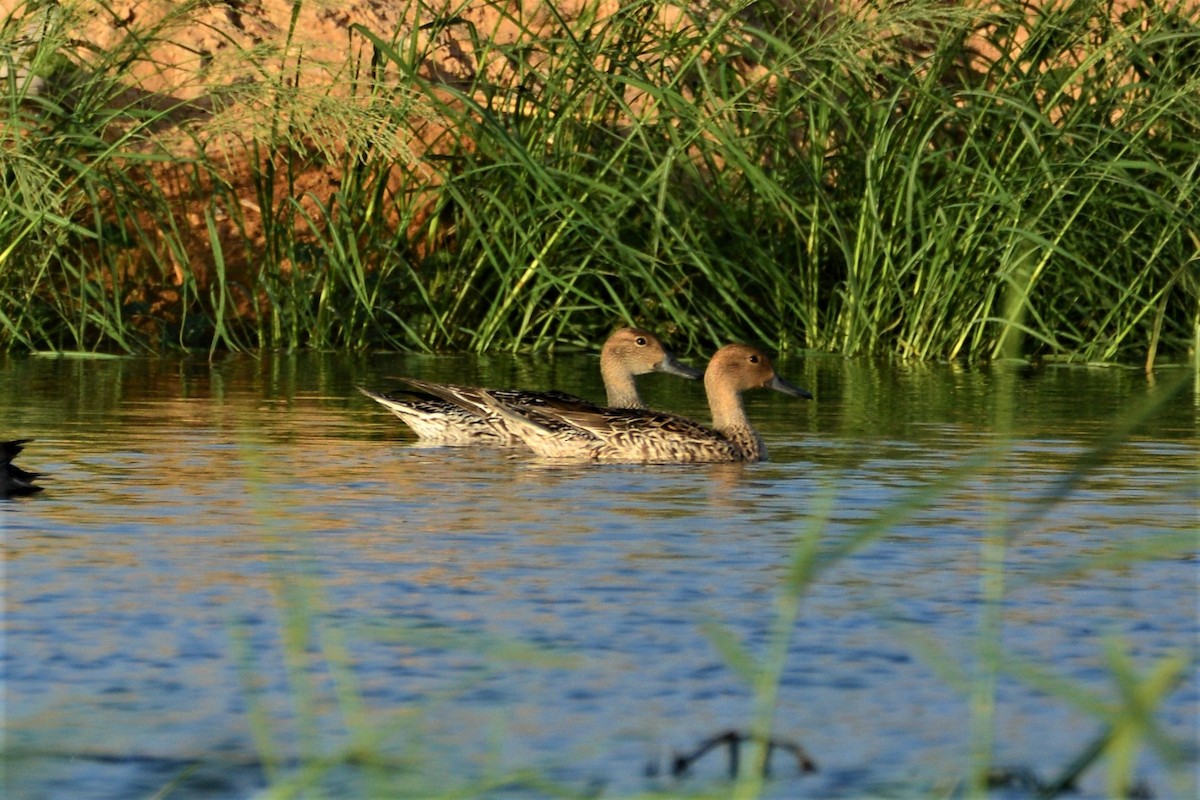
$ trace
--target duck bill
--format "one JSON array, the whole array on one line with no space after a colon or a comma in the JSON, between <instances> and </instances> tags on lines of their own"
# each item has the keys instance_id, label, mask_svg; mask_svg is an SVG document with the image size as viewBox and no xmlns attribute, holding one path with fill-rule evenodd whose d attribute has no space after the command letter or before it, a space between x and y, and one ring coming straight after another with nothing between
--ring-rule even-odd
<instances>
[{"instance_id":1,"label":"duck bill","mask_svg":"<svg viewBox=\"0 0 1200 800\"><path fill-rule=\"evenodd\" d=\"M696 380L701 378L703 374L701 371L686 366L676 360L674 356L668 353L660 362L654 366L654 371L677 376L691 380Z\"/></svg>"},{"instance_id":2,"label":"duck bill","mask_svg":"<svg viewBox=\"0 0 1200 800\"><path fill-rule=\"evenodd\" d=\"M797 386L788 382L776 375L772 380L765 384L765 388L769 388L782 393L807 399L814 399L812 393L805 389Z\"/></svg>"}]
</instances>

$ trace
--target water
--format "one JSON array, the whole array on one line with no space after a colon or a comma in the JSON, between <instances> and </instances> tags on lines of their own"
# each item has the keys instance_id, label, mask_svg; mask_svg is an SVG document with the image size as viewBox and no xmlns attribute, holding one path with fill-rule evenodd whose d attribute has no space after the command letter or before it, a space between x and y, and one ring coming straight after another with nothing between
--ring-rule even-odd
<instances>
[{"instance_id":1,"label":"water","mask_svg":"<svg viewBox=\"0 0 1200 800\"><path fill-rule=\"evenodd\" d=\"M848 545L874 518L939 479L950 481L877 537L823 568L803 597L782 668L773 731L810 752L820 771L806 776L778 753L767 797L922 796L966 773L972 741L970 694L985 613L984 543L1006 524L1016 533L1003 552L1002 651L1098 702L1117 704L1111 649L1125 654L1141 676L1176 652L1193 659L1155 720L1185 750L1182 763L1144 754L1136 776L1160 798L1196 795L1198 594L1194 538L1200 525L1200 414L1193 389L1172 398L1060 502L1037 512L1036 499L1054 490L1121 415L1156 395L1169 380L1121 370L900 367L814 356L781 364L781 372L817 393L815 404L764 392L747 400L772 454L768 464L673 467L546 465L509 451L418 447L396 419L353 390L356 383L388 389L388 375L565 389L600 397L594 356L512 359L302 355L186 360L8 360L0 364L0 436L36 438L19 463L54 476L40 497L3 502L5 798L245 797L296 778L296 755L319 754L339 762L312 784L329 796L423 797L464 786L481 796L540 797L528 774L572 791L618 798L651 789L724 792L725 755L710 753L680 782L665 774L670 756L724 730L748 727L754 700L725 639L758 657L771 647L782 588L800 539L819 529L825 550ZM996 682L995 762L1053 777L1101 731L1098 717L1051 688L1005 673ZM650 403L704 417L700 386L657 375L643 381ZM1104 769L1084 774L1081 798L1105 796ZM961 464L1008 441L1009 447L968 470ZM1166 543L1157 559L1122 553ZM356 746L375 760L339 758Z\"/></svg>"}]
</instances>

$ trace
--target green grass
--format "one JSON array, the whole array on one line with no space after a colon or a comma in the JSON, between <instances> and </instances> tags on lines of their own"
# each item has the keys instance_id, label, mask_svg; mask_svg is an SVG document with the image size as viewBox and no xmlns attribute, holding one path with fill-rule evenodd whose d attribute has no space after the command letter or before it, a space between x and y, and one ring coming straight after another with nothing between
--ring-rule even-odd
<instances>
[{"instance_id":1,"label":"green grass","mask_svg":"<svg viewBox=\"0 0 1200 800\"><path fill-rule=\"evenodd\" d=\"M1074 744L1073 756L1052 769L1039 763L1047 792L1074 774L1103 775L1106 798L1122 796L1135 779L1134 759L1154 754L1167 767L1152 788L1158 797L1186 796L1171 780L1194 774L1195 742L1180 742L1163 728L1163 709L1178 681L1195 674L1196 642L1183 639L1160 647L1112 636L1082 642L1096 671L1068 668L1055 660L1059 646L1005 649L1001 634L1008 620L1021 629L1031 625L1029 601L1040 607L1067 592L1109 586L1118 593L1095 607L1101 618L1078 620L1104 631L1134 630L1147 609L1136 597L1146 564L1170 560L1184 570L1195 562L1197 524L1157 532L1140 525L1136 536L1103 537L1105 544L1081 534L1089 527L1086 496L1105 492L1115 469L1123 484L1128 477L1130 446L1142 452L1132 460L1140 479L1154 485L1164 478L1153 471L1154 452L1186 449L1190 440L1175 430L1165 441L1154 430L1163 431L1164 412L1173 420L1187 419L1198 396L1186 370L1167 370L1152 387L1132 392L1119 417L1068 431L1044 465L1046 479L1028 483L1024 460L1012 461L1010 448L1030 444L1021 417L1033 395L1017 370L994 369L968 431L988 434L978 449L961 442L946 451L963 454L931 472L913 472L909 461L896 462L897 483L886 489L882 506L862 494L862 449L854 443L882 442L898 428L847 409L844 455L818 454L813 495L772 538L794 531L791 548L770 549L780 555L775 591L761 591L760 620L720 613L720 600L699 603L696 619L711 619L704 629L729 668L728 683L741 679L755 691L743 717L730 723L759 733L800 734L822 723L802 713L776 718L776 698L793 693L789 714L806 705L790 690L779 687L785 669L810 649L795 638L805 635L805 622L831 606L818 600L823 582L850 593L852 606L894 626L895 639L882 639L884 653L900 649L930 667L928 682L971 698L973 759L932 764L915 759L942 780L936 787L891 780L886 766L865 762L845 777L856 784L891 789L891 797L986 797L982 788L1007 742L1008 750L1029 753L1021 746L1027 731L1004 724L998 681L1016 681L1052 711L1094 722L1093 733ZM223 727L214 741L202 730L184 736L183 752L199 742L202 773L261 770L266 787L256 796L285 797L622 797L580 781L557 785L537 767L469 759L471 777L452 774L458 753L427 733L431 720L478 687L492 685L490 676L544 666L551 677L560 669L592 669L571 648L544 644L543 637L508 638L510 615L501 614L499 626L477 624L475 614L419 615L409 621L384 596L378 606L345 596L346 574L330 572L321 555L331 549L328 520L309 525L310 514L281 500L297 492L296 478L321 481L305 469L278 469L278 460L259 446L261 416L241 417L233 396L252 386L247 409L295 397L331 397L347 384L339 359L269 359L260 369L232 363L213 368L212 400L239 447L213 463L239 511L225 521L243 529L231 542L238 554L247 545L255 555L243 579L249 592L222 590L198 573L193 593L243 599L209 608L209 622L227 620L242 713L254 747L209 751L205 742L226 740ZM940 589L885 582L878 587L848 581L843 569L891 536L941 535L922 529L930 511L956 509L979 521L949 532L958 541L975 543L977 556L946 561L978 582L978 601L957 607L957 612L977 620L976 634L957 636L919 614L914 618L912 601ZM97 370L82 362L62 365L73 369L17 371L54 387L60 402L30 404L13 417L45 428L83 410L88 420L80 435L106 435L98 421L146 385L178 386L181 366L121 360L126 368ZM780 785L764 782L753 766L761 751L742 761L750 766L734 784L694 778L637 797L757 797ZM90 768L65 758L54 735L70 722L70 710L47 721L46 751L8 753L15 768L66 770L46 773L47 780ZM451 664L467 660L473 668L444 676L411 699L404 682L411 672L404 651L445 653ZM961 403L961 384L952 378L930 382L925 420L944 419ZM157 796L166 798L213 786L188 782L190 766L164 785ZM395 679L379 694L379 648L398 659ZM1171 495L1183 504L1200 488L1200 477L1172 472L1180 481ZM877 382L875 367L833 374L844 374L845 387ZM530 718L501 714L495 746L500 753L504 725L521 727L527 735ZM1059 542L1039 556L1015 548L1037 546L1048 534ZM745 498L739 479L719 491L719 496ZM29 381L15 380L2 385L12 401ZM170 425L195 417L195 408L163 419ZM202 403L208 389L184 386L187 396ZM840 759L817 750L812 754L827 769ZM207 382L204 370L187 370L189 382ZM109 767L131 755L120 751L105 755ZM997 792L994 796L1039 797L1033 792ZM776 775L792 781L777 754ZM751 485L773 473L743 476ZM322 431L310 431L306 441L321 442ZM846 514L845 500L865 513ZM28 720L17 720L16 731L29 731ZM1170 592L1166 584L1151 586L1151 593ZM403 534L409 525L401 520L394 529ZM1114 587L1106 576L1125 575ZM1043 431L1051 417L1038 415Z\"/></svg>"},{"instance_id":2,"label":"green grass","mask_svg":"<svg viewBox=\"0 0 1200 800\"><path fill-rule=\"evenodd\" d=\"M832 474L806 509L774 599L763 599L764 614L773 614L766 642L742 642L734 630L715 621L701 626L731 672L754 691L742 730L764 742L782 729L820 725L821 719L775 721L778 693L812 590L847 561L932 509L964 502L962 492L972 492L971 505L981 505L980 528L969 532L978 543L978 625L969 647L955 648L893 604L903 598L880 598L873 611L894 625L896 640L945 684L970 699L971 758L939 765L936 785L919 785L903 778L886 783L890 797L990 797L1010 779L1018 786L1005 796L1045 799L1070 796L1083 773L1102 772L1106 798L1136 797L1148 790L1137 782L1137 759L1152 752L1176 781L1194 763L1193 743L1177 740L1160 724L1161 705L1195 670L1196 648L1189 642L1151 657L1114 634L1105 638L1097 661L1112 686L1101 690L1084 687L1056 671L1058 666L1008 652L1004 644L1005 616L1025 614L1010 596L1016 590L1047 589L1113 570L1125 571L1158 559L1192 559L1200 529L1141 536L1115 548L1083 549L1067 560L1047 560L1044 568L1007 574L1012 549L1061 524L1054 517L1100 469L1114 461L1146 422L1190 394L1192 374L1180 370L1105 428L1105 433L1068 460L1047 490L1029 497L1005 460L1012 454L1004 434L1015 429L1015 397L1008 392L995 411L996 440L971 452L936 478L899 492L877 511L838 533L831 530L844 484ZM483 658L489 671L530 664L573 665L571 654L450 629L384 624L359 625L348 638L344 621L335 622L313 564L278 564L271 588L280 613L283 659L293 708L284 715L260 702L257 690L281 665L239 648L251 722L268 786L262 798L344 795L347 774L360 779L362 797L488 797L507 789L528 797L594 798L611 796L593 787L556 783L532 768L500 770L472 779L442 776L420 742L426 712L412 709L385 720L375 714L357 688L351 641L355 633L454 647ZM1048 705L1071 709L1095 722L1095 736L1078 743L1076 755L1052 774L1037 775L997 766L998 737L1014 735L997 721L999 679L1025 684ZM750 744L734 781L679 780L633 796L673 799L715 797L753 800L771 789L764 773L766 748ZM264 529L286 541L296 540L273 509L270 471L247 449L248 479ZM347 735L334 736L322 707L339 712ZM456 699L453 691L427 701L428 707ZM1159 794L1174 796L1180 785L1152 787ZM330 686L318 688L313 677L328 674ZM976 495L983 476L993 492Z\"/></svg>"},{"instance_id":3,"label":"green grass","mask_svg":"<svg viewBox=\"0 0 1200 800\"><path fill-rule=\"evenodd\" d=\"M47 90L28 97L10 80L9 112L0 124L5 185L0 213L0 346L13 350L140 350L314 347L484 351L595 342L617 322L645 323L703 351L728 340L920 359L1034 357L1137 364L1184 357L1200 345L1200 19L1180 3L1147 4L1116 19L1107 1L1069 0L1027 17L1016 7L984 12L922 0L814 22L806 3L718 4L674 24L663 23L664 2L627 7L609 18L554 19L546 36L517 16L517 40L501 44L454 13L418 16L425 29L352 30L339 80L353 92L294 88L300 50L290 36L252 55L262 67L258 82L221 91L210 127L193 128L190 156L162 133L167 110L127 104L118 91L125 67L190 19L195 3L121 48L84 58L61 19L30 57ZM474 73L451 85L417 68L442 38L458 39ZM338 186L314 194L303 179L319 166L343 176ZM212 132L223 132L247 167L232 174ZM251 124L222 115L222 102L254 108ZM18 30L9 24L0 35L0 53L13 52ZM183 202L167 189L166 174L190 186ZM1000 55L971 59L971 41Z\"/></svg>"}]
</instances>

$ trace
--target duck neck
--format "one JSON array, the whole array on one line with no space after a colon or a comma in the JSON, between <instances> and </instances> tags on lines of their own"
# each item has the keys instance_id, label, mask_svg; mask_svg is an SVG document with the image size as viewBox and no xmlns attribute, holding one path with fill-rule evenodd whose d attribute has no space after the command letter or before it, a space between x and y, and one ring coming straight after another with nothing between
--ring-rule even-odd
<instances>
[{"instance_id":1,"label":"duck neck","mask_svg":"<svg viewBox=\"0 0 1200 800\"><path fill-rule=\"evenodd\" d=\"M640 396L633 375L626 369L602 356L601 363L601 372L607 395L607 406L615 408L644 409L645 405Z\"/></svg>"},{"instance_id":2,"label":"duck neck","mask_svg":"<svg viewBox=\"0 0 1200 800\"><path fill-rule=\"evenodd\" d=\"M727 386L722 386L718 382L711 380L707 373L705 379L705 387L715 430L722 433L742 427L750 428L749 422L746 416L740 392Z\"/></svg>"},{"instance_id":3,"label":"duck neck","mask_svg":"<svg viewBox=\"0 0 1200 800\"><path fill-rule=\"evenodd\" d=\"M714 429L735 445L745 461L760 461L764 456L765 450L760 436L750 423L745 412L740 392L708 381L706 374L706 390L712 415Z\"/></svg>"}]
</instances>

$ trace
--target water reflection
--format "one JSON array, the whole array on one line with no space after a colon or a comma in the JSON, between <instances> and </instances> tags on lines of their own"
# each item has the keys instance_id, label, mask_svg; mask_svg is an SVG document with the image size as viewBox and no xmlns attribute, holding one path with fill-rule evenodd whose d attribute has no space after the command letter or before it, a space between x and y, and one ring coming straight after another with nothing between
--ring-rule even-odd
<instances>
[{"instance_id":1,"label":"water reflection","mask_svg":"<svg viewBox=\"0 0 1200 800\"><path fill-rule=\"evenodd\" d=\"M354 391L355 383L386 388L388 375L560 389L602 397L594 357L451 359L408 356L272 355L199 360L3 361L0 408L6 435L36 438L22 459L52 476L42 497L2 504L5 562L6 797L148 797L198 763L172 796L245 796L264 782L272 756L337 751L349 730L368 730L395 764L412 762L428 788L530 766L576 790L601 780L612 797L642 791L644 763L748 720L752 695L706 629L718 623L751 652L763 653L798 539L822 514L826 546L852 541L863 523L992 445L999 455L869 545L825 569L805 599L779 690L777 733L803 743L823 767L816 776L781 775L768 786L772 797L858 796L891 784L911 793L955 774L969 742L969 707L945 672L971 668L980 611L980 541L997 521L1022 519L1124 411L1159 389L1136 373L1110 370L964 370L941 365L901 366L812 357L779 366L819 398L803 407L766 393L747 395L747 407L772 452L767 464L651 467L541 464L514 450L416 447L394 418ZM1129 544L1195 536L1200 502L1200 442L1194 397L1171 402L1074 488L1071 497L1015 532L1007 556L1004 648L1102 696L1112 694L1102 648L1111 634L1129 643L1142 670L1181 646L1195 653L1197 622L1195 561L1178 556L1113 564L1102 561ZM1049 775L1067 763L1096 731L1098 721L1013 679L998 686L997 758ZM643 383L648 403L705 418L702 387L653 377ZM1165 728L1185 740L1197 729L1198 688L1189 681L1170 698L1161 716ZM1163 793L1195 794L1194 772L1146 760L1139 772ZM333 795L370 794L370 769L336 770ZM713 761L687 787L719 780L724 765ZM1088 774L1083 797L1104 795L1103 774Z\"/></svg>"}]
</instances>

